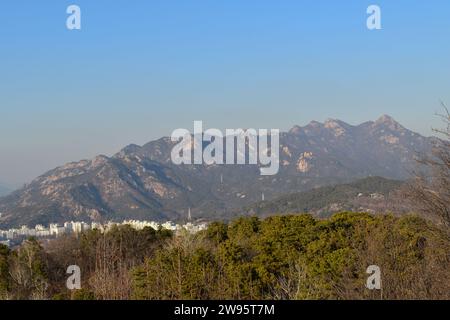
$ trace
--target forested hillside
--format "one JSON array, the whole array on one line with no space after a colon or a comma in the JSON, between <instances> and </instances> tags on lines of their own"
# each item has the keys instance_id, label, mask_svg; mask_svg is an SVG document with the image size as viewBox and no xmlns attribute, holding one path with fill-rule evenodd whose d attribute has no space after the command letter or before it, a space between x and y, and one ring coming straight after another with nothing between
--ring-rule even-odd
<instances>
[{"instance_id":1,"label":"forested hillside","mask_svg":"<svg viewBox=\"0 0 450 320\"><path fill-rule=\"evenodd\" d=\"M328 217L335 213L342 211L391 212L394 207L397 213L401 213L397 191L405 184L405 182L396 180L387 179L380 177L368 177L351 183L320 187L308 191L284 195L270 201L262 201L247 207L244 210L247 214L265 217L275 213L281 214L306 213L310 213L316 216L324 217Z\"/></svg>"},{"instance_id":2,"label":"forested hillside","mask_svg":"<svg viewBox=\"0 0 450 320\"><path fill-rule=\"evenodd\" d=\"M325 220L318 220L309 215L274 216L263 220L254 217L240 218L228 224L218 222L210 224L208 229L196 234L182 233L176 234L163 230L146 229L138 231L126 226L114 229L104 234L95 230L84 233L78 237L70 236L59 238L43 245L32 239L13 251L0 245L0 294L1 298L39 299L273 299L450 299L450 238L447 230L441 229L418 217L412 216L398 217L360 213L341 213ZM66 287L67 266L76 264L81 268L82 290L69 291ZM365 271L370 264L381 268L382 290L369 290L365 286L368 275Z\"/></svg>"}]
</instances>

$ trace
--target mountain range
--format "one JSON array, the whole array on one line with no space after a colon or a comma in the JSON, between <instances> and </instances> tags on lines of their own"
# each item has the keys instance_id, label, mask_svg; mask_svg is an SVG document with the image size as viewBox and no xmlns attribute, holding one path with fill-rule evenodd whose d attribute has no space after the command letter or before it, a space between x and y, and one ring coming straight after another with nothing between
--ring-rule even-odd
<instances>
[{"instance_id":1,"label":"mountain range","mask_svg":"<svg viewBox=\"0 0 450 320\"><path fill-rule=\"evenodd\" d=\"M305 126L295 126L287 132L280 133L280 172L273 176L261 176L258 165L176 165L171 162L170 152L175 144L167 137L139 146L134 144L127 146L111 157L100 155L93 159L70 163L49 171L18 190L0 199L0 227L77 220L119 220L127 218L154 220L184 220L190 210L193 219L206 219L225 218L232 212L258 202L263 198L268 201L284 195L330 185L346 183L370 176L376 176L401 180L407 179L416 166L415 158L417 154L429 152L434 138L422 136L405 128L389 116L385 115L374 121L370 121L357 125L351 125L339 120L330 119L322 123L314 121Z\"/></svg>"}]
</instances>

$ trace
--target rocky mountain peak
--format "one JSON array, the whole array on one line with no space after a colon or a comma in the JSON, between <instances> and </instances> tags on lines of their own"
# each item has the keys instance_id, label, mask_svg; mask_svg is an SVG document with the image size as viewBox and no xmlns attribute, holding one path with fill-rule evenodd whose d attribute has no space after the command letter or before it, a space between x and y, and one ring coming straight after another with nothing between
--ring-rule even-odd
<instances>
[{"instance_id":1,"label":"rocky mountain peak","mask_svg":"<svg viewBox=\"0 0 450 320\"><path fill-rule=\"evenodd\" d=\"M290 134L294 134L295 135L300 133L302 129L300 126L296 125L290 129L289 132Z\"/></svg>"},{"instance_id":2,"label":"rocky mountain peak","mask_svg":"<svg viewBox=\"0 0 450 320\"><path fill-rule=\"evenodd\" d=\"M344 135L347 131L351 129L351 125L348 124L342 121L334 119L327 119L324 124L324 127L334 132L332 133L337 137Z\"/></svg>"},{"instance_id":3,"label":"rocky mountain peak","mask_svg":"<svg viewBox=\"0 0 450 320\"><path fill-rule=\"evenodd\" d=\"M320 122L314 120L310 122L306 127L316 128L320 128L323 127L323 124Z\"/></svg>"},{"instance_id":4,"label":"rocky mountain peak","mask_svg":"<svg viewBox=\"0 0 450 320\"><path fill-rule=\"evenodd\" d=\"M381 126L386 127L394 131L404 130L405 128L402 126L390 116L385 114L386 115L383 115L374 122L374 126L378 126L379 127Z\"/></svg>"}]
</instances>

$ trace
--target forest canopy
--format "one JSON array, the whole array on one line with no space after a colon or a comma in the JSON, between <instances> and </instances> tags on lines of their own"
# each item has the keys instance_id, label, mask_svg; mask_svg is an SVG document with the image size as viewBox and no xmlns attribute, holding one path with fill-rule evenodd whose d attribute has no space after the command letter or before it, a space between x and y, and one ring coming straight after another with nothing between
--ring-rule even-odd
<instances>
[{"instance_id":1,"label":"forest canopy","mask_svg":"<svg viewBox=\"0 0 450 320\"><path fill-rule=\"evenodd\" d=\"M274 216L262 220L256 217L243 217L228 223L214 222L204 231L194 234L186 232L175 233L148 228L138 231L128 226L117 227L105 233L95 230L86 232L78 236L64 236L44 245L31 238L14 251L0 245L0 296L4 299L450 299L450 238L447 230L417 216L394 217L389 215L343 212L325 220L314 218L310 215L296 215ZM371 264L381 267L382 290L370 290L366 287L367 269ZM81 272L82 289L69 291L66 286L68 265L79 265Z\"/></svg>"}]
</instances>

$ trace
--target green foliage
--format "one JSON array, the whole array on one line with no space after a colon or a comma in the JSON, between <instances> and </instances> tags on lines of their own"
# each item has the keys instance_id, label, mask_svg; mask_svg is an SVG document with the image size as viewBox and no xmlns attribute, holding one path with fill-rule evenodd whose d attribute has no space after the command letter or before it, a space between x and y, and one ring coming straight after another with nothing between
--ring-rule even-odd
<instances>
[{"instance_id":1,"label":"green foliage","mask_svg":"<svg viewBox=\"0 0 450 320\"><path fill-rule=\"evenodd\" d=\"M10 252L9 248L3 245L0 245L0 299L6 295L10 288L11 278L10 280L9 269L9 261Z\"/></svg>"},{"instance_id":2,"label":"green foliage","mask_svg":"<svg viewBox=\"0 0 450 320\"><path fill-rule=\"evenodd\" d=\"M214 223L200 236L178 235L172 243L159 249L155 258L147 260L145 264L134 270L133 279L135 286L134 297L140 299L316 299L377 298L376 293L365 288L366 268L373 263L379 265L384 272L384 277L390 281L386 286L385 296L393 298L416 296L435 297L430 288L442 293L439 298L448 297L449 293L445 293L450 277L446 271L450 260L450 240L447 234L417 217L374 216L364 213L343 212L325 220L318 220L309 215L274 216L261 221L255 217L237 219L229 224ZM427 245L433 241L433 249ZM433 260L433 266L426 266ZM418 283L421 278L425 280Z\"/></svg>"},{"instance_id":3,"label":"green foliage","mask_svg":"<svg viewBox=\"0 0 450 320\"><path fill-rule=\"evenodd\" d=\"M18 250L11 252L8 258L8 262L10 286L9 287L11 296L15 298L22 299L30 298L39 299L45 298L45 291L48 284L48 258L46 253L38 241L34 238L27 239Z\"/></svg>"},{"instance_id":4,"label":"green foliage","mask_svg":"<svg viewBox=\"0 0 450 320\"><path fill-rule=\"evenodd\" d=\"M0 245L0 298L43 298L85 300L100 299L351 299L450 299L450 239L448 231L440 228L421 218L414 216L371 215L364 213L343 212L326 219L318 219L306 214L298 215L272 216L263 220L255 217L243 217L226 224L221 222L211 223L207 229L196 234L147 228L138 231L126 226L116 227L105 233L95 230L84 233L77 237L71 236L60 238L49 243L45 250L35 239L31 239L14 251ZM67 265L78 264L82 271L82 289L70 292L65 287ZM381 268L383 291L370 291L365 286L367 267L375 264Z\"/></svg>"},{"instance_id":5,"label":"green foliage","mask_svg":"<svg viewBox=\"0 0 450 320\"><path fill-rule=\"evenodd\" d=\"M245 209L246 212L253 212L260 216L269 216L274 213L287 214L302 212L306 212L311 213L328 207L333 204L343 204L345 208L352 209L351 203L359 193L366 195L377 193L387 196L391 192L400 188L405 182L395 180L391 180L379 177L369 177L350 183L331 186L326 186L298 193L284 195L273 200L269 201L263 201ZM326 210L321 215L328 217L332 214Z\"/></svg>"},{"instance_id":6,"label":"green foliage","mask_svg":"<svg viewBox=\"0 0 450 320\"><path fill-rule=\"evenodd\" d=\"M209 225L209 226L205 233L206 238L212 241L216 244L222 243L223 242L228 239L228 227L225 223L221 222L214 222Z\"/></svg>"},{"instance_id":7,"label":"green foliage","mask_svg":"<svg viewBox=\"0 0 450 320\"><path fill-rule=\"evenodd\" d=\"M86 289L82 289L78 290L74 290L71 297L72 300L95 300L95 296L93 292Z\"/></svg>"}]
</instances>

